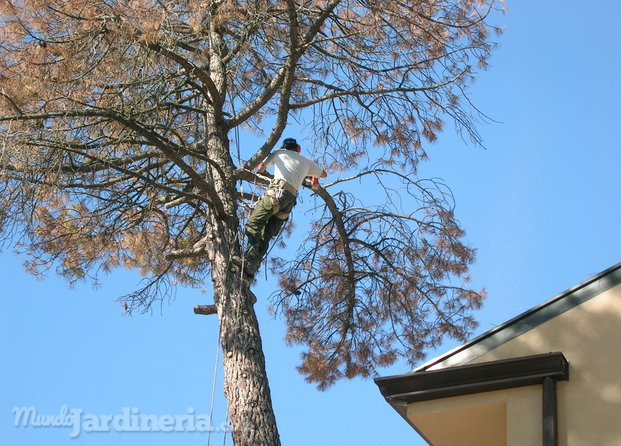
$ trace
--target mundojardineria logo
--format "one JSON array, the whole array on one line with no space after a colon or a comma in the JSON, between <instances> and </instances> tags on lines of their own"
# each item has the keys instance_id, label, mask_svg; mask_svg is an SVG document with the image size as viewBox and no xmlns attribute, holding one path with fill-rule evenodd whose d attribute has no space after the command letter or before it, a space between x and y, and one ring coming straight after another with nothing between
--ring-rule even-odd
<instances>
[{"instance_id":1,"label":"mundojardineria logo","mask_svg":"<svg viewBox=\"0 0 621 446\"><path fill-rule=\"evenodd\" d=\"M71 408L64 404L56 414L42 414L33 406L14 407L12 410L14 415L14 425L18 428L61 428L70 429L69 438L77 438L83 433L108 432L155 432L159 433L164 432L230 432L230 427L226 422L213 427L207 414L197 414L193 408L188 408L184 414L142 414L138 408L123 407L117 414L99 414L87 413L83 408Z\"/></svg>"}]
</instances>

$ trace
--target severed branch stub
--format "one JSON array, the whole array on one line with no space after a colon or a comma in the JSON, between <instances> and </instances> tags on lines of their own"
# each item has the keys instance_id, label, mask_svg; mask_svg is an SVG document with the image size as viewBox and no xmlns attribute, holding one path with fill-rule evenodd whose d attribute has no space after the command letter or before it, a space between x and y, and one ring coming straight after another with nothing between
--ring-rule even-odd
<instances>
[{"instance_id":1,"label":"severed branch stub","mask_svg":"<svg viewBox=\"0 0 621 446\"><path fill-rule=\"evenodd\" d=\"M216 306L214 305L195 305L194 308L194 313L196 314L205 315L209 315L216 314Z\"/></svg>"}]
</instances>

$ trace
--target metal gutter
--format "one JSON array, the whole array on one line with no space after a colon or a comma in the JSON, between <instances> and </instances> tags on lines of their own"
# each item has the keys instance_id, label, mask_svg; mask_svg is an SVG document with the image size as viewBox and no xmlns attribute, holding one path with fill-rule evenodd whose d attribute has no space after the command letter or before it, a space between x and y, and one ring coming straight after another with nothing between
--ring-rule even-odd
<instances>
[{"instance_id":1,"label":"metal gutter","mask_svg":"<svg viewBox=\"0 0 621 446\"><path fill-rule=\"evenodd\" d=\"M563 354L558 352L500 360L436 370L415 372L409 374L378 378L375 381L386 400L410 403L518 387L541 384L548 378L558 381L565 381L569 379L569 364Z\"/></svg>"},{"instance_id":2,"label":"metal gutter","mask_svg":"<svg viewBox=\"0 0 621 446\"><path fill-rule=\"evenodd\" d=\"M554 352L545 354L520 357L428 371L413 372L403 375L376 378L375 382L388 403L430 444L429 440L422 433L407 417L408 404L418 402L533 385L542 385L542 418L543 446L558 446L558 427L556 381L569 381L569 363L561 352Z\"/></svg>"}]
</instances>

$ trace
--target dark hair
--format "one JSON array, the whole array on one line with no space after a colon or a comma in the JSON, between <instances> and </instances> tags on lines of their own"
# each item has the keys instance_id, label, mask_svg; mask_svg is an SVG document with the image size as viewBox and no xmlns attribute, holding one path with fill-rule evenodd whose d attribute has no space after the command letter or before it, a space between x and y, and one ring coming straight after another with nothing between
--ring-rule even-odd
<instances>
[{"instance_id":1,"label":"dark hair","mask_svg":"<svg viewBox=\"0 0 621 446\"><path fill-rule=\"evenodd\" d=\"M294 151L298 151L298 147L299 147L297 142L296 139L292 138L287 138L283 140L283 146L281 146L285 149Z\"/></svg>"}]
</instances>

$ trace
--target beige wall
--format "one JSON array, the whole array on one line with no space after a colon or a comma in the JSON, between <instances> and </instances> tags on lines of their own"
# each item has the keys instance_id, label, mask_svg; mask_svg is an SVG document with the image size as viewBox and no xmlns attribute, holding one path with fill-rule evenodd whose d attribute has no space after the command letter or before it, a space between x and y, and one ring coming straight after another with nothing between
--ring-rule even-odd
<instances>
[{"instance_id":1,"label":"beige wall","mask_svg":"<svg viewBox=\"0 0 621 446\"><path fill-rule=\"evenodd\" d=\"M503 391L498 391L410 404L408 408L408 417L434 446L535 446L540 444L542 435L541 426L541 395L539 386L531 386Z\"/></svg>"},{"instance_id":2,"label":"beige wall","mask_svg":"<svg viewBox=\"0 0 621 446\"><path fill-rule=\"evenodd\" d=\"M561 350L571 365L569 381L559 383L557 388L559 415L559 446L621 446L621 284L504 344L471 362L475 363Z\"/></svg>"},{"instance_id":3,"label":"beige wall","mask_svg":"<svg viewBox=\"0 0 621 446\"><path fill-rule=\"evenodd\" d=\"M550 352L561 351L570 363L570 376L568 382L560 382L557 386L559 418L559 446L621 446L621 284L548 321L470 362L477 363ZM499 446L541 446L541 386L528 387L412 404L408 407L408 417L426 435L425 430L417 425L417 420L431 432L435 429L440 432L438 422L443 416L456 422L458 413L454 410L470 407L472 414L483 413L476 407L497 407L504 402L507 441ZM431 442L436 446L455 446L463 443ZM478 443L483 446L493 443ZM482 415L480 422L485 423Z\"/></svg>"}]
</instances>

